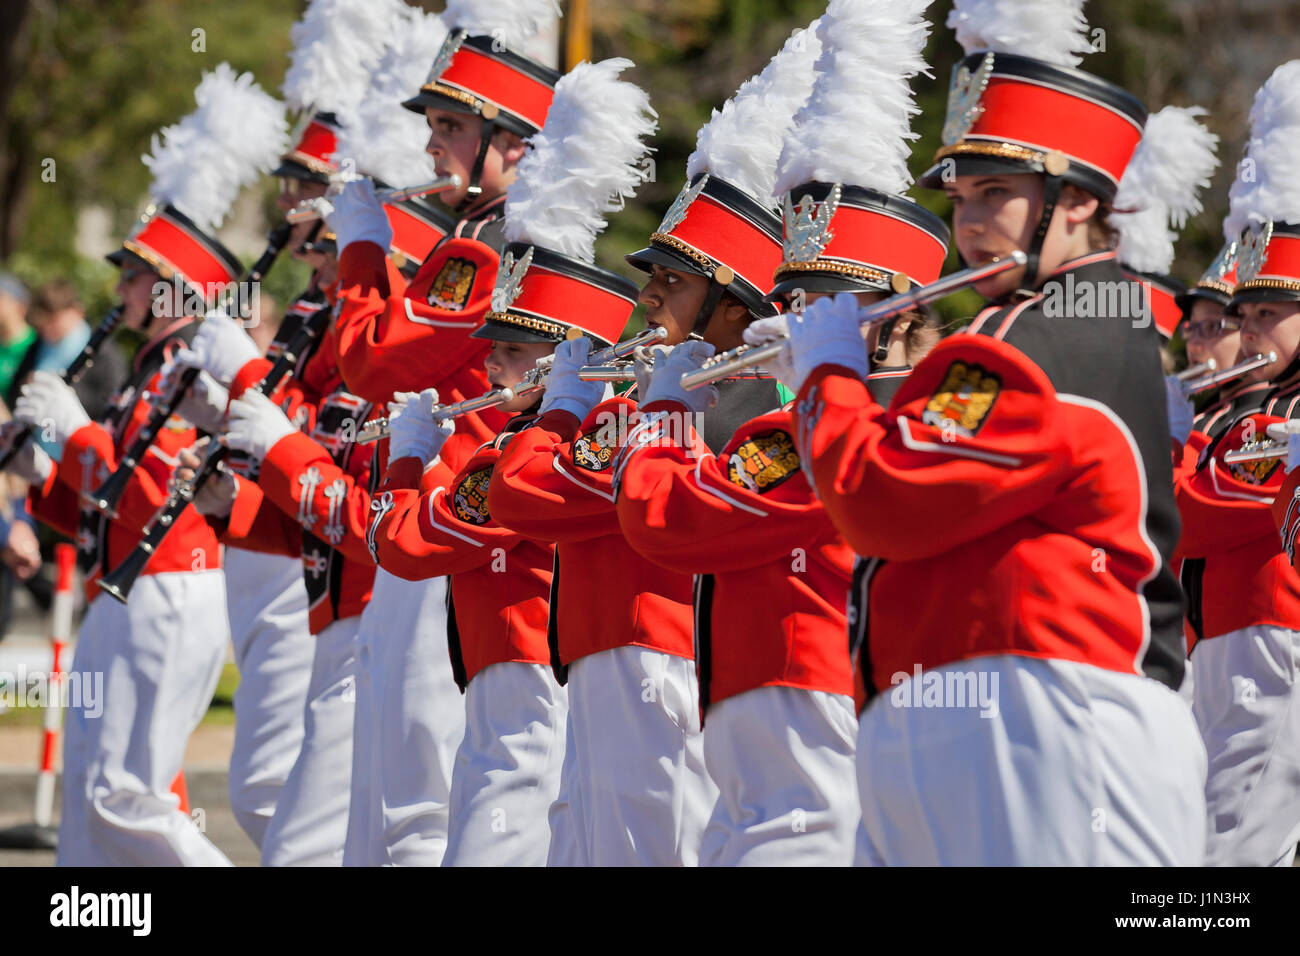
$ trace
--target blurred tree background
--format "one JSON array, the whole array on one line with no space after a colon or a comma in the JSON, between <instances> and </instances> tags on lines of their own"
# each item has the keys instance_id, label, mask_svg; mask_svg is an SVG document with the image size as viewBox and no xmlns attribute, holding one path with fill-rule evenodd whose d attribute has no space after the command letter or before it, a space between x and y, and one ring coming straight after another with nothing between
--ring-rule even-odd
<instances>
[{"instance_id":1,"label":"blurred tree background","mask_svg":"<svg viewBox=\"0 0 1300 956\"><path fill-rule=\"evenodd\" d=\"M224 60L257 76L263 87L277 94L286 68L290 26L300 16L305 0L0 0L0 265L33 283L60 274L76 280L95 315L109 306L115 272L102 260L147 203L148 173L140 161L153 133L190 111L200 72ZM1295 55L1294 0L1090 0L1086 7L1095 49L1082 66L1137 93L1153 110L1168 104L1206 106L1209 125L1220 137L1221 166L1202 214L1189 224L1181 239L1175 274L1193 281L1218 249L1233 167L1242 152L1252 94L1278 64ZM593 57L627 56L638 64L627 76L648 90L661 119L655 145L655 177L614 221L597 249L602 263L632 276L621 255L644 242L680 187L696 130L745 78L759 70L793 29L807 24L825 8L822 0L590 0ZM951 0L935 0L927 12L934 27L927 54L933 75L912 83L922 112L914 121L913 174L923 171L939 142L949 71L961 52L944 23ZM275 185L268 180L241 207L221 236L248 260L260 250L259 234L269 226ZM300 265L285 261L273 271L268 287L285 301L307 278ZM973 294L945 301L943 315L959 319L977 307ZM944 216L948 205L938 193L915 189L915 198ZM426 0L418 5L438 12L441 0Z\"/></svg>"}]
</instances>

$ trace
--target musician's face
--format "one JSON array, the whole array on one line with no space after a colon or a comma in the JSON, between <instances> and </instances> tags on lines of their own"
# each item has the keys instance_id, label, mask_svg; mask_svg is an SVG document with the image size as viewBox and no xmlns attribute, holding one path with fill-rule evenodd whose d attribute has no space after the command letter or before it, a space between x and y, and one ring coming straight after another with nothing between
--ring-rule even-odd
<instances>
[{"instance_id":1,"label":"musician's face","mask_svg":"<svg viewBox=\"0 0 1300 956\"><path fill-rule=\"evenodd\" d=\"M652 274L639 293L638 300L645 305L645 320L648 328L663 327L668 329L668 337L661 343L670 347L687 339L708 293L711 280L701 275L656 265L652 266ZM720 352L741 345L743 331L750 320L750 313L732 297L723 295L700 336Z\"/></svg>"},{"instance_id":2,"label":"musician's face","mask_svg":"<svg viewBox=\"0 0 1300 956\"><path fill-rule=\"evenodd\" d=\"M128 263L121 269L115 291L123 306L123 326L137 331L149 322L151 318L156 283L161 281L159 275L154 270L138 263Z\"/></svg>"},{"instance_id":3,"label":"musician's face","mask_svg":"<svg viewBox=\"0 0 1300 956\"><path fill-rule=\"evenodd\" d=\"M1185 340L1189 365L1199 365L1213 359L1219 369L1227 368L1236 363L1241 349L1240 320L1224 316L1222 305L1209 299L1195 298L1190 314L1179 330Z\"/></svg>"},{"instance_id":4,"label":"musician's face","mask_svg":"<svg viewBox=\"0 0 1300 956\"><path fill-rule=\"evenodd\" d=\"M1274 380L1295 357L1300 346L1300 302L1264 302L1245 303L1240 306L1241 330L1240 335L1242 352L1247 356L1272 351L1277 353L1276 360L1259 370L1258 380Z\"/></svg>"},{"instance_id":5,"label":"musician's face","mask_svg":"<svg viewBox=\"0 0 1300 956\"><path fill-rule=\"evenodd\" d=\"M944 190L953 206L953 238L962 257L969 266L982 265L1016 251L1029 249L1041 215L1045 181L1041 174L958 175L953 182L944 184ZM1037 279L1039 284L1063 263L1088 251L1087 224L1097 210L1098 200L1083 191L1068 185L1063 189L1041 248ZM974 285L975 290L987 299L995 300L1021 287L1025 274L1024 267L1012 269Z\"/></svg>"},{"instance_id":6,"label":"musician's face","mask_svg":"<svg viewBox=\"0 0 1300 956\"><path fill-rule=\"evenodd\" d=\"M287 213L301 202L324 196L328 188L326 184L289 177L281 177L281 191L277 197L277 208ZM319 223L318 219L293 225L287 246L293 258L303 261L309 261L297 250L309 238Z\"/></svg>"},{"instance_id":7,"label":"musician's face","mask_svg":"<svg viewBox=\"0 0 1300 956\"><path fill-rule=\"evenodd\" d=\"M424 114L431 133L425 151L434 158L436 176L458 175L462 183L458 188L440 193L438 198L447 206L455 208L466 198L479 148L483 120L477 115L427 107ZM525 152L523 140L511 132L498 128L494 133L486 155L480 181L484 198L490 199L500 195L514 180L515 168Z\"/></svg>"},{"instance_id":8,"label":"musician's face","mask_svg":"<svg viewBox=\"0 0 1300 956\"><path fill-rule=\"evenodd\" d=\"M527 373L535 367L537 360L553 353L555 348L554 343L518 343L493 340L492 347L483 362L489 383L495 388L511 387L519 383ZM528 408L537 400L537 395L520 397L497 407L508 413L520 412Z\"/></svg>"}]
</instances>

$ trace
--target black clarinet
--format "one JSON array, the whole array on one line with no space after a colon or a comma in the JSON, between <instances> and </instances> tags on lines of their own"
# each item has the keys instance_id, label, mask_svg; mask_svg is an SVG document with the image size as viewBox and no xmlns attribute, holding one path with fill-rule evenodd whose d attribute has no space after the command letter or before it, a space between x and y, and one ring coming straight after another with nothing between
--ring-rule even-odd
<instances>
[{"instance_id":1,"label":"black clarinet","mask_svg":"<svg viewBox=\"0 0 1300 956\"><path fill-rule=\"evenodd\" d=\"M73 387L93 365L99 351L120 326L123 318L123 306L119 305L113 308L93 332L82 350L62 373L63 382ZM0 471L4 470L32 437L35 429L25 425L15 431L7 449L0 456Z\"/></svg>"},{"instance_id":2,"label":"black clarinet","mask_svg":"<svg viewBox=\"0 0 1300 956\"><path fill-rule=\"evenodd\" d=\"M148 562L182 514L209 479L219 472L230 452L227 446L214 443L193 476L185 481L177 480L168 498L146 530L142 539L122 563L98 581L96 586L124 604L134 584ZM326 305L311 316L286 346L264 378L250 389L269 396L296 366L300 357L324 332L332 317L332 306Z\"/></svg>"},{"instance_id":3,"label":"black clarinet","mask_svg":"<svg viewBox=\"0 0 1300 956\"><path fill-rule=\"evenodd\" d=\"M96 490L81 494L82 501L93 509L114 519L118 518L117 505L125 491L139 462L149 450L162 428L175 412L187 392L197 379L201 369L187 368L177 376L174 386L168 395L157 400L113 474ZM239 283L260 282L271 267L286 244L293 226L285 223L276 226L269 234L267 245L260 257L241 279ZM228 302L225 307L228 315L233 303Z\"/></svg>"}]
</instances>

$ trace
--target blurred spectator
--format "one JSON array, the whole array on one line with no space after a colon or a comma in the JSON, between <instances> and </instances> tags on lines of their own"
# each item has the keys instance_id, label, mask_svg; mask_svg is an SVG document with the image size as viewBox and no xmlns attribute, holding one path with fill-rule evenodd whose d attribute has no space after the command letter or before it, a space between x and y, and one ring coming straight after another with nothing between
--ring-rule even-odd
<instances>
[{"instance_id":1,"label":"blurred spectator","mask_svg":"<svg viewBox=\"0 0 1300 956\"><path fill-rule=\"evenodd\" d=\"M8 395L18 366L36 337L35 331L28 325L26 318L30 297L24 283L7 273L0 273L0 395Z\"/></svg>"},{"instance_id":2,"label":"blurred spectator","mask_svg":"<svg viewBox=\"0 0 1300 956\"><path fill-rule=\"evenodd\" d=\"M42 284L33 295L27 318L37 337L27 349L4 392L4 400L12 409L22 385L34 370L62 372L83 349L92 334L80 298L74 286L66 280L56 279ZM97 419L102 415L114 390L127 376L126 360L117 345L110 341L101 349L92 366L76 385L75 389L88 415Z\"/></svg>"}]
</instances>

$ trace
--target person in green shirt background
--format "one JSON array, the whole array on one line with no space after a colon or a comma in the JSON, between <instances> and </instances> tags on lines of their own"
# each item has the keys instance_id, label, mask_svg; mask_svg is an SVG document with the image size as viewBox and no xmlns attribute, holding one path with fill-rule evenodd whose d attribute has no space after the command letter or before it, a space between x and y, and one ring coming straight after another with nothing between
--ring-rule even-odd
<instances>
[{"instance_id":1,"label":"person in green shirt background","mask_svg":"<svg viewBox=\"0 0 1300 956\"><path fill-rule=\"evenodd\" d=\"M8 273L0 273L0 396L8 393L18 366L36 337L36 331L25 321L30 299L28 291L22 282Z\"/></svg>"}]
</instances>

